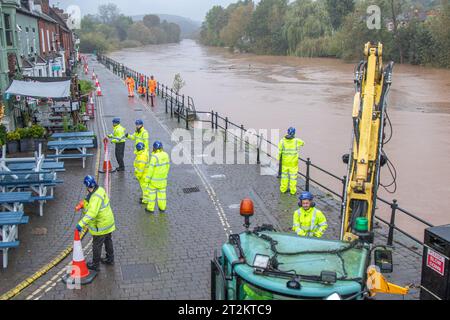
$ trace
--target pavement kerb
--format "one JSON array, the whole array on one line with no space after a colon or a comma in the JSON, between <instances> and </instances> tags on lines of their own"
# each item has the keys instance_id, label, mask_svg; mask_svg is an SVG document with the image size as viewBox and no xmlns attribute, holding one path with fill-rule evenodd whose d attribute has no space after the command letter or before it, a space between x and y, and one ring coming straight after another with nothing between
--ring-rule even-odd
<instances>
[{"instance_id":1,"label":"pavement kerb","mask_svg":"<svg viewBox=\"0 0 450 320\"><path fill-rule=\"evenodd\" d=\"M24 290L59 264L71 253L73 249L73 245L70 245L64 250L53 260L49 263L43 267L31 276L22 282L14 288L5 293L0 296L0 300L9 300L20 294ZM96 170L95 168L97 182L99 177L100 156L101 152L100 143L97 147ZM87 228L85 228L80 236L82 241L87 232Z\"/></svg>"}]
</instances>

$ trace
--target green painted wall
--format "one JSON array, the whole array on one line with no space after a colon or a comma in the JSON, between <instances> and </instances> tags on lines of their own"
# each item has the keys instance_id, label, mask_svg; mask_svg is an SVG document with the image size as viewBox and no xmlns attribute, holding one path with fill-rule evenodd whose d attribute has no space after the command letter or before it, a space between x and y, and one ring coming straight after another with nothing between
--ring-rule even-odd
<instances>
[{"instance_id":1,"label":"green painted wall","mask_svg":"<svg viewBox=\"0 0 450 320\"><path fill-rule=\"evenodd\" d=\"M8 54L12 53L17 55L18 51L17 42L18 37L16 25L16 10L19 6L19 0L0 0L0 73L0 99L3 99L4 92L9 85L10 81L8 74ZM6 106L5 111L5 117L3 120L10 128L14 128L14 120L8 102L4 102Z\"/></svg>"},{"instance_id":2,"label":"green painted wall","mask_svg":"<svg viewBox=\"0 0 450 320\"><path fill-rule=\"evenodd\" d=\"M17 12L16 20L21 29L18 33L18 48L20 56L28 57L32 57L36 54L40 55L39 40L38 27L37 18L36 18Z\"/></svg>"}]
</instances>

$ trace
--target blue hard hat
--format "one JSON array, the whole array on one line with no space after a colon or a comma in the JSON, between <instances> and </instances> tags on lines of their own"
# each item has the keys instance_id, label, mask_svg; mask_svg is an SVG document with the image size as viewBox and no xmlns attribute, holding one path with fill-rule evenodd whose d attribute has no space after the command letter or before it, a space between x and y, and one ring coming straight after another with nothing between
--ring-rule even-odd
<instances>
[{"instance_id":1,"label":"blue hard hat","mask_svg":"<svg viewBox=\"0 0 450 320\"><path fill-rule=\"evenodd\" d=\"M88 188L93 188L97 186L97 181L96 183L95 178L89 175L84 178L84 185Z\"/></svg>"},{"instance_id":2,"label":"blue hard hat","mask_svg":"<svg viewBox=\"0 0 450 320\"><path fill-rule=\"evenodd\" d=\"M139 151L141 151L145 149L145 147L144 143L141 142L136 145L136 149Z\"/></svg>"},{"instance_id":3,"label":"blue hard hat","mask_svg":"<svg viewBox=\"0 0 450 320\"><path fill-rule=\"evenodd\" d=\"M292 127L291 126L288 130L288 136L293 137L294 137L296 133L296 129Z\"/></svg>"},{"instance_id":4,"label":"blue hard hat","mask_svg":"<svg viewBox=\"0 0 450 320\"><path fill-rule=\"evenodd\" d=\"M120 118L114 118L112 122L114 123L112 124L120 124L121 120Z\"/></svg>"},{"instance_id":5,"label":"blue hard hat","mask_svg":"<svg viewBox=\"0 0 450 320\"><path fill-rule=\"evenodd\" d=\"M307 200L313 201L312 200L314 199L314 195L313 197L312 193L305 191L306 192L302 192L299 198L300 201Z\"/></svg>"},{"instance_id":6,"label":"blue hard hat","mask_svg":"<svg viewBox=\"0 0 450 320\"><path fill-rule=\"evenodd\" d=\"M163 148L163 144L159 141L155 141L153 145L153 148L159 150L157 149L161 149Z\"/></svg>"},{"instance_id":7,"label":"blue hard hat","mask_svg":"<svg viewBox=\"0 0 450 320\"><path fill-rule=\"evenodd\" d=\"M139 119L135 121L135 125L138 126L139 125L143 125L144 124L143 120Z\"/></svg>"}]
</instances>

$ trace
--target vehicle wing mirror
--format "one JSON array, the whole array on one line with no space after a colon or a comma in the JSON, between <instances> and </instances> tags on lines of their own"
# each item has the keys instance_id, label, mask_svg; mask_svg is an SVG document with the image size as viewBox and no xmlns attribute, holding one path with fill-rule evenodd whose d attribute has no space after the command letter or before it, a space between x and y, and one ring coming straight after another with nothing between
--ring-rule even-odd
<instances>
[{"instance_id":1,"label":"vehicle wing mirror","mask_svg":"<svg viewBox=\"0 0 450 320\"><path fill-rule=\"evenodd\" d=\"M375 265L380 269L381 273L392 273L393 271L393 262L392 251L383 249L377 249L379 250L375 250L374 257L375 261Z\"/></svg>"}]
</instances>

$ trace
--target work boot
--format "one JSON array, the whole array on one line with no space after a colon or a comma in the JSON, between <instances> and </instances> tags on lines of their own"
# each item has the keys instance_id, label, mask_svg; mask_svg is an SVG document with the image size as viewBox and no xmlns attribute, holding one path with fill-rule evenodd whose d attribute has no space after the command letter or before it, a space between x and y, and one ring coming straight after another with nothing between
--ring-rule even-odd
<instances>
[{"instance_id":1,"label":"work boot","mask_svg":"<svg viewBox=\"0 0 450 320\"><path fill-rule=\"evenodd\" d=\"M159 210L161 214L165 214L166 212L166 210Z\"/></svg>"},{"instance_id":2,"label":"work boot","mask_svg":"<svg viewBox=\"0 0 450 320\"><path fill-rule=\"evenodd\" d=\"M150 214L154 214L156 212L152 211L151 211L146 208L145 211Z\"/></svg>"},{"instance_id":3,"label":"work boot","mask_svg":"<svg viewBox=\"0 0 450 320\"><path fill-rule=\"evenodd\" d=\"M101 258L101 262L102 264L111 265L111 266L114 265L114 260L111 260L107 258Z\"/></svg>"},{"instance_id":4,"label":"work boot","mask_svg":"<svg viewBox=\"0 0 450 320\"><path fill-rule=\"evenodd\" d=\"M96 272L100 271L100 270L99 266L95 264L92 261L87 263L87 268L94 271L98 271Z\"/></svg>"}]
</instances>

